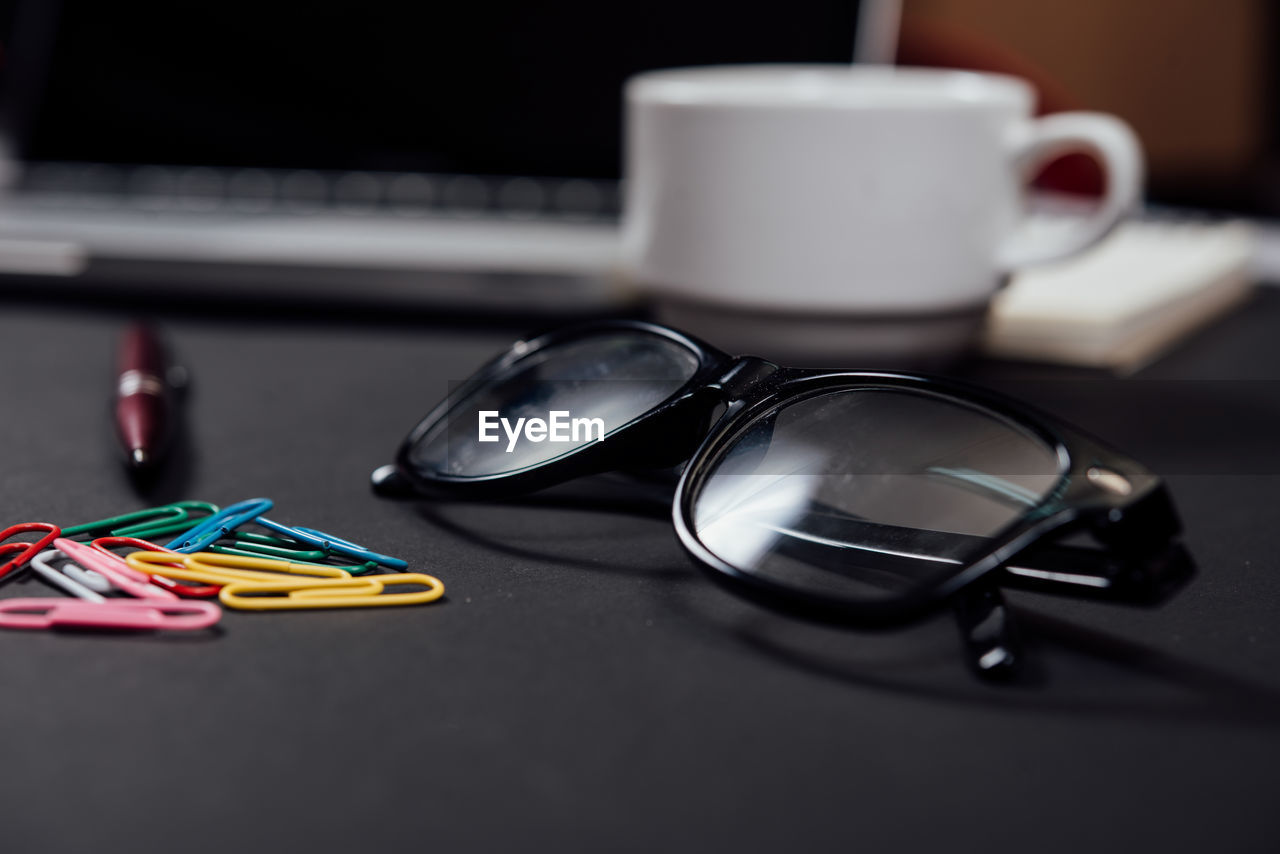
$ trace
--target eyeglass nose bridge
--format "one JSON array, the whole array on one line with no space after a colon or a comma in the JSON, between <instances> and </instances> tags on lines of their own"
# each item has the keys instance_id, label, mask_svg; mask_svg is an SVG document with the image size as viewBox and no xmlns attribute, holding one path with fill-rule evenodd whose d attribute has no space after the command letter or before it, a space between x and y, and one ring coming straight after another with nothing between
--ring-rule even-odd
<instances>
[{"instance_id":1,"label":"eyeglass nose bridge","mask_svg":"<svg viewBox=\"0 0 1280 854\"><path fill-rule=\"evenodd\" d=\"M764 383L769 382L780 369L777 364L761 358L750 356L737 358L722 375L710 385L719 389L726 404L741 400Z\"/></svg>"}]
</instances>

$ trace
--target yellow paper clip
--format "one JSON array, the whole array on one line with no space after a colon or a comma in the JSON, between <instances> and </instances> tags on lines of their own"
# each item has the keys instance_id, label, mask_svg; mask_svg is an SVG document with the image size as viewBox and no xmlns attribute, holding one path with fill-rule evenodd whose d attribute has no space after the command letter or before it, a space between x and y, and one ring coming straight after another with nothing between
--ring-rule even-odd
<instances>
[{"instance_id":1,"label":"yellow paper clip","mask_svg":"<svg viewBox=\"0 0 1280 854\"><path fill-rule=\"evenodd\" d=\"M349 573L340 568L288 562L280 560L203 552L179 556L173 553L140 551L129 554L126 558L128 565L139 571L152 575L159 575L178 580L224 585L235 583L270 583L286 580L300 587L337 581L341 582L354 579Z\"/></svg>"},{"instance_id":2,"label":"yellow paper clip","mask_svg":"<svg viewBox=\"0 0 1280 854\"><path fill-rule=\"evenodd\" d=\"M276 558L247 556L221 553L199 552L187 556L183 563L189 570L221 573L232 579L239 578L249 581L258 580L266 582L275 582L283 580L302 581L337 579L348 580L354 577L342 567L292 562ZM308 576L312 578L300 579L295 576Z\"/></svg>"},{"instance_id":3,"label":"yellow paper clip","mask_svg":"<svg viewBox=\"0 0 1280 854\"><path fill-rule=\"evenodd\" d=\"M178 565L172 563L176 555L156 552L136 552L126 558L135 569L150 574L180 580L225 586L235 584L238 590L244 590L247 585L286 584L291 590L320 588L345 594L377 595L383 587L370 579L354 577L340 567L327 567L295 563L280 560L205 552L182 556Z\"/></svg>"},{"instance_id":4,"label":"yellow paper clip","mask_svg":"<svg viewBox=\"0 0 1280 854\"><path fill-rule=\"evenodd\" d=\"M225 606L245 610L271 610L392 606L429 603L438 599L444 594L444 584L433 576L417 573L353 576L339 568L296 563L273 559L203 552L182 556L179 565L174 563L176 554L157 552L134 552L125 560L138 571L180 580L222 585L218 598ZM410 585L422 585L426 590L404 593L385 594L384 587Z\"/></svg>"},{"instance_id":5,"label":"yellow paper clip","mask_svg":"<svg viewBox=\"0 0 1280 854\"><path fill-rule=\"evenodd\" d=\"M353 582L367 582L377 590L357 590L355 585L342 582L327 584L322 581L301 588L289 580L268 583L250 582L245 583L237 582L224 586L219 595L220 601L228 607L251 610L274 610L328 608L348 608L424 604L438 600L444 593L444 584L432 576L419 573L399 573L352 578ZM413 592L389 594L381 592L385 586L422 585L428 589ZM263 595L271 593L280 593L286 595Z\"/></svg>"}]
</instances>

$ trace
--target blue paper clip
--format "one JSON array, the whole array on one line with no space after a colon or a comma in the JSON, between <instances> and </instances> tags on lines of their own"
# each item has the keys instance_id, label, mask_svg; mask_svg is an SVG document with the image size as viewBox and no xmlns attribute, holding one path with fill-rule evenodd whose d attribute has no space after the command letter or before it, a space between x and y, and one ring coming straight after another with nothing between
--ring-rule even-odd
<instances>
[{"instance_id":1,"label":"blue paper clip","mask_svg":"<svg viewBox=\"0 0 1280 854\"><path fill-rule=\"evenodd\" d=\"M233 504L205 518L197 525L164 546L167 549L184 553L192 553L201 551L238 527L251 521L263 522L257 517L273 508L273 501L265 498L255 498Z\"/></svg>"},{"instance_id":2,"label":"blue paper clip","mask_svg":"<svg viewBox=\"0 0 1280 854\"><path fill-rule=\"evenodd\" d=\"M254 522L267 529L328 552L343 555L361 562L371 561L388 568L405 569L408 565L406 561L370 550L353 542L306 527L293 527L259 517Z\"/></svg>"}]
</instances>

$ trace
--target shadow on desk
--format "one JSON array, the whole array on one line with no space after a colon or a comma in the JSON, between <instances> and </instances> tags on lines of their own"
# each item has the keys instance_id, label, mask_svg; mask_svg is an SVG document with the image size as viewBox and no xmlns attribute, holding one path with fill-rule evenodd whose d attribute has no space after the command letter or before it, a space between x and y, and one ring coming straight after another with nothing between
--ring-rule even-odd
<instances>
[{"instance_id":1,"label":"shadow on desk","mask_svg":"<svg viewBox=\"0 0 1280 854\"><path fill-rule=\"evenodd\" d=\"M1047 713L1170 721L1236 723L1280 727L1280 691L1210 665L1048 612L1048 608L1072 608L1075 603L1015 591L1008 593L1027 650L1028 668L1016 685L994 685L976 680L965 667L954 623L948 615L896 630L866 630L814 625L765 611L731 596L697 574L679 552L673 535L657 563L641 563L624 547L603 561L589 543L618 536L618 525L634 519L651 537L655 524L670 524L670 494L660 483L630 484L605 476L510 501L417 501L413 509L424 523L472 545L523 562L579 572L644 574L668 587L656 601L680 620L703 628L698 637L717 636L732 649L852 689L886 692L934 701ZM1123 619L1124 608L1101 612L1100 619Z\"/></svg>"},{"instance_id":2,"label":"shadow on desk","mask_svg":"<svg viewBox=\"0 0 1280 854\"><path fill-rule=\"evenodd\" d=\"M671 523L671 494L664 482L654 483L637 482L614 475L604 475L505 501L453 499L415 501L415 512L425 522L452 535L491 552L522 560L600 571L641 572L651 575L675 574L669 571L601 561L596 557L576 557L568 553L566 538L582 533L580 513L601 519L606 516ZM495 511L503 510L501 526L494 525ZM690 575L686 563L679 564L679 576ZM556 518L563 527L556 529ZM536 534L534 542L527 534Z\"/></svg>"},{"instance_id":3,"label":"shadow on desk","mask_svg":"<svg viewBox=\"0 0 1280 854\"><path fill-rule=\"evenodd\" d=\"M1087 716L1280 727L1280 690L1145 644L1022 606L1014 606L1014 614L1027 651L1027 664L1019 681L1010 685L979 682L965 671L955 630L945 618L898 630L904 644L922 646L922 638L934 638L934 652L945 654L950 645L951 667L943 667L934 656L899 660L886 656L879 660L853 651L868 644L883 652L896 643L865 631L786 627L770 615L741 615L717 623L744 648L769 660L851 688L885 691L926 700L998 707L1023 711ZM713 615L691 606L686 612L689 619L717 621ZM831 632L840 632L844 639L832 639Z\"/></svg>"}]
</instances>

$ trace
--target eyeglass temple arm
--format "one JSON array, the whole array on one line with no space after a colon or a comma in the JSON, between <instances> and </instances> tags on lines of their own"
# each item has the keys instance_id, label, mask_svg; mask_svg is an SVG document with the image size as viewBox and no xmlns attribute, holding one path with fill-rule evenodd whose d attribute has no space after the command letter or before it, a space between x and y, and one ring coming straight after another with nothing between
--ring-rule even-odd
<instances>
[{"instance_id":1,"label":"eyeglass temple arm","mask_svg":"<svg viewBox=\"0 0 1280 854\"><path fill-rule=\"evenodd\" d=\"M1022 648L1015 622L994 579L986 577L965 586L953 595L952 604L969 666L981 678L996 681L1007 681L1015 678L1021 668ZM876 560L884 554L851 556L845 550L822 544L801 535L790 537L778 545L781 553L794 560L842 574L854 571L860 582L874 588L891 591L909 587L920 577L921 560L903 559L900 555L888 556L888 560ZM771 527L777 533L799 533ZM857 563L850 566L850 557Z\"/></svg>"},{"instance_id":2,"label":"eyeglass temple arm","mask_svg":"<svg viewBox=\"0 0 1280 854\"><path fill-rule=\"evenodd\" d=\"M1140 603L1160 602L1189 578L1194 570L1189 555L1180 544L1171 542L1138 555L1044 541L1020 553L992 579L1000 585L1064 595ZM830 564L836 552L845 552L844 561L860 559L875 563L876 570L885 576L919 580L922 568L933 567L939 572L964 562L953 555L981 555L989 545L988 538L947 532L914 529L869 522L825 504L813 504L823 521L838 524L839 537L817 537L808 532L773 527L774 531L793 539L788 548L809 551L812 562Z\"/></svg>"},{"instance_id":3,"label":"eyeglass temple arm","mask_svg":"<svg viewBox=\"0 0 1280 854\"><path fill-rule=\"evenodd\" d=\"M1188 552L1180 543L1170 542L1159 549L1139 555L1119 554L1099 549L1050 543L1037 544L1000 571L999 584L1008 587L1142 604L1153 604L1162 601L1183 585L1194 573L1194 565Z\"/></svg>"},{"instance_id":4,"label":"eyeglass temple arm","mask_svg":"<svg viewBox=\"0 0 1280 854\"><path fill-rule=\"evenodd\" d=\"M1019 555L1015 563L1002 568L1001 584L1031 589L1132 601L1159 601L1183 583L1193 570L1189 556L1180 545L1169 543L1137 555L1124 555L1109 551L1042 542ZM992 499L1016 506L1032 507L1039 501L1039 494L1010 479L970 469L933 466L925 470L930 474L947 479ZM963 535L949 535L958 539Z\"/></svg>"},{"instance_id":5,"label":"eyeglass temple arm","mask_svg":"<svg viewBox=\"0 0 1280 854\"><path fill-rule=\"evenodd\" d=\"M983 579L964 588L956 594L953 608L969 666L981 678L993 681L1008 681L1014 679L1022 669L1023 653L1021 639L1014 619L998 587L990 581Z\"/></svg>"}]
</instances>

